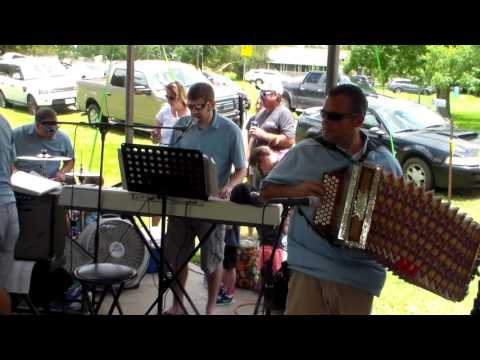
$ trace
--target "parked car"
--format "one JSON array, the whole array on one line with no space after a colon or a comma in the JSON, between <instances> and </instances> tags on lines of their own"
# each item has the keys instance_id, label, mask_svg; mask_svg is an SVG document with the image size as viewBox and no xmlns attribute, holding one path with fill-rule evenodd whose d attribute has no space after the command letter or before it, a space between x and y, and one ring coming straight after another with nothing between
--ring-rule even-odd
<instances>
[{"instance_id":1,"label":"parked car","mask_svg":"<svg viewBox=\"0 0 480 360\"><path fill-rule=\"evenodd\" d=\"M326 97L326 81L327 73L324 71L311 71L305 75L302 81L287 82L283 84L284 89L283 98L285 105L292 111L296 111L300 109L305 109L316 106L322 106ZM366 94L375 93L375 90L367 83L360 84L357 84ZM352 83L349 77L345 75L340 75L337 84Z\"/></svg>"},{"instance_id":2,"label":"parked car","mask_svg":"<svg viewBox=\"0 0 480 360\"><path fill-rule=\"evenodd\" d=\"M395 78L388 82L387 87L390 90L397 93L405 92L418 94L419 93L429 95L435 92L435 89L431 86L426 87L422 87L412 82L412 80L408 79L399 78Z\"/></svg>"},{"instance_id":3,"label":"parked car","mask_svg":"<svg viewBox=\"0 0 480 360\"><path fill-rule=\"evenodd\" d=\"M76 62L76 63L65 65L69 74L77 81L81 80L101 78L106 77L108 72L108 64L103 64L84 62Z\"/></svg>"},{"instance_id":4,"label":"parked car","mask_svg":"<svg viewBox=\"0 0 480 360\"><path fill-rule=\"evenodd\" d=\"M397 158L403 169L405 179L427 189L448 187L449 141L450 130L448 122L435 112L424 106L412 102L380 96L368 96L368 110L363 127L368 135L391 151L391 139L396 153ZM455 146L453 160L453 180L452 184L454 189L480 188L480 133L454 128ZM319 134L321 130L320 106L306 110L299 118L296 135L298 142L305 138Z\"/></svg>"},{"instance_id":5,"label":"parked car","mask_svg":"<svg viewBox=\"0 0 480 360\"><path fill-rule=\"evenodd\" d=\"M19 53L13 52L7 52L3 54L0 57L1 60L10 60L20 58L25 58L28 56Z\"/></svg>"},{"instance_id":6,"label":"parked car","mask_svg":"<svg viewBox=\"0 0 480 360\"><path fill-rule=\"evenodd\" d=\"M349 77L352 81L353 82L366 82L372 86L374 86L374 82L372 78L366 75L360 75L356 74L358 75L350 75Z\"/></svg>"},{"instance_id":7,"label":"parked car","mask_svg":"<svg viewBox=\"0 0 480 360\"><path fill-rule=\"evenodd\" d=\"M371 77L364 75L352 75L350 76L349 76L352 82L357 83L366 83L370 86L373 87L374 85L374 81Z\"/></svg>"},{"instance_id":8,"label":"parked car","mask_svg":"<svg viewBox=\"0 0 480 360\"><path fill-rule=\"evenodd\" d=\"M166 95L165 86L172 81L179 80L187 89L195 83L208 81L203 74L191 65L178 62L168 62L156 60L135 61L134 85L135 89L134 100L134 123L138 124L153 125L155 116L159 110L166 102ZM119 122L126 121L126 99L125 94L126 62L118 62L113 65L110 74L105 79L84 80L77 82L77 108L81 111L86 111L90 123L94 123L101 119L110 117ZM217 111L242 127L242 120L239 109L239 97L235 90L225 87L214 86Z\"/></svg>"},{"instance_id":9,"label":"parked car","mask_svg":"<svg viewBox=\"0 0 480 360\"><path fill-rule=\"evenodd\" d=\"M228 87L235 90L243 100L244 109L250 109L251 103L246 92L245 92L236 84L231 79L226 76L214 73L210 71L202 71L203 75L213 84L211 85L222 87L220 86Z\"/></svg>"},{"instance_id":10,"label":"parked car","mask_svg":"<svg viewBox=\"0 0 480 360\"><path fill-rule=\"evenodd\" d=\"M245 80L256 85L260 85L268 81L274 81L287 82L291 80L290 77L283 74L276 70L264 69L252 69L245 73Z\"/></svg>"},{"instance_id":11,"label":"parked car","mask_svg":"<svg viewBox=\"0 0 480 360\"><path fill-rule=\"evenodd\" d=\"M7 107L13 104L27 107L30 114L35 114L38 108L44 106L48 106L62 110L67 107L74 104L76 99L75 80L69 75L64 67L58 60L37 58L18 58L7 60L0 60L0 107Z\"/></svg>"}]
</instances>

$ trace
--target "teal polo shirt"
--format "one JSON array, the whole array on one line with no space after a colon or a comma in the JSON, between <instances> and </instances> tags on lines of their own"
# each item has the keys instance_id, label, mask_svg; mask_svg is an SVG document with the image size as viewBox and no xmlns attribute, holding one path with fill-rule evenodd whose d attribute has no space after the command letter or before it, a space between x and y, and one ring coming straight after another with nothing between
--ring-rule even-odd
<instances>
[{"instance_id":1,"label":"teal polo shirt","mask_svg":"<svg viewBox=\"0 0 480 360\"><path fill-rule=\"evenodd\" d=\"M45 150L52 156L64 156L74 158L73 148L69 138L65 133L58 131L53 139L47 139L39 137L35 130L35 124L31 123L14 129L13 132L17 156L35 156ZM19 160L14 163L17 169L27 172L34 171L43 176L43 161L33 161ZM47 177L53 178L58 170L60 169L60 161L46 161Z\"/></svg>"},{"instance_id":2,"label":"teal polo shirt","mask_svg":"<svg viewBox=\"0 0 480 360\"><path fill-rule=\"evenodd\" d=\"M202 129L196 123L196 119L191 116L180 118L176 124L177 128L187 126L192 120L193 124L185 133L178 131L173 132L171 145L172 147L198 150L215 160L218 180L218 184L220 189L226 185L231 175L232 169L232 164L235 170L241 169L246 167L246 161L243 140L240 128L232 121L215 112L213 120L209 127Z\"/></svg>"},{"instance_id":3,"label":"teal polo shirt","mask_svg":"<svg viewBox=\"0 0 480 360\"><path fill-rule=\"evenodd\" d=\"M14 141L11 126L4 117L0 114L0 206L6 205L15 202L15 198L10 182L12 171L12 165L16 157Z\"/></svg>"}]
</instances>

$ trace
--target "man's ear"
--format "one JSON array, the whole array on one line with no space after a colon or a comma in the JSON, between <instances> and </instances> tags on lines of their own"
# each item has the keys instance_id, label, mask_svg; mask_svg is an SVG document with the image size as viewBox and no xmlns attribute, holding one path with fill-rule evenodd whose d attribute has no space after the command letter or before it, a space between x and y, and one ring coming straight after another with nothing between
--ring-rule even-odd
<instances>
[{"instance_id":1,"label":"man's ear","mask_svg":"<svg viewBox=\"0 0 480 360\"><path fill-rule=\"evenodd\" d=\"M361 127L363 124L365 117L365 116L361 114L354 116L352 120L354 127Z\"/></svg>"}]
</instances>

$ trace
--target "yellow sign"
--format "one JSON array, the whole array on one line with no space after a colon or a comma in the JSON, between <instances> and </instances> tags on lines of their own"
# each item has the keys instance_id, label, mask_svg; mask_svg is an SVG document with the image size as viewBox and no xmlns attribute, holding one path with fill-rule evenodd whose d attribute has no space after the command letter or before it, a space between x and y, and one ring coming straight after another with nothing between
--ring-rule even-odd
<instances>
[{"instance_id":1,"label":"yellow sign","mask_svg":"<svg viewBox=\"0 0 480 360\"><path fill-rule=\"evenodd\" d=\"M452 156L453 156L455 148L455 142L453 140L449 140L450 150L450 154L452 154Z\"/></svg>"},{"instance_id":2,"label":"yellow sign","mask_svg":"<svg viewBox=\"0 0 480 360\"><path fill-rule=\"evenodd\" d=\"M251 57L253 52L253 46L251 45L241 45L240 53L242 57Z\"/></svg>"}]
</instances>

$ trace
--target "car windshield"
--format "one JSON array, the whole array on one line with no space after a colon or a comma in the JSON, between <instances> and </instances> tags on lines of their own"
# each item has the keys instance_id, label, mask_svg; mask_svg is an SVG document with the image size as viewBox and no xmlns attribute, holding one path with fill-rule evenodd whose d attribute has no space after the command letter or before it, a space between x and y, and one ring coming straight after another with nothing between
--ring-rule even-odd
<instances>
[{"instance_id":1,"label":"car windshield","mask_svg":"<svg viewBox=\"0 0 480 360\"><path fill-rule=\"evenodd\" d=\"M390 106L385 106L378 109L377 110L381 115L390 131L397 132L419 130L431 127L444 126L449 124L438 114L424 106L415 105L411 106L407 105L408 106L400 106L396 107Z\"/></svg>"},{"instance_id":2,"label":"car windshield","mask_svg":"<svg viewBox=\"0 0 480 360\"><path fill-rule=\"evenodd\" d=\"M31 63L22 65L22 70L23 76L25 80L42 78L49 77L54 77L63 76L67 75L67 71L61 63L51 61L53 62L45 62Z\"/></svg>"},{"instance_id":3,"label":"car windshield","mask_svg":"<svg viewBox=\"0 0 480 360\"><path fill-rule=\"evenodd\" d=\"M171 67L159 72L155 72L152 77L153 82L152 87L157 90L161 89L169 83L176 80L181 82L184 86L188 87L196 83L201 82L209 82L207 78L199 71L198 72L195 68L186 66L187 67L176 67L178 68Z\"/></svg>"}]
</instances>

